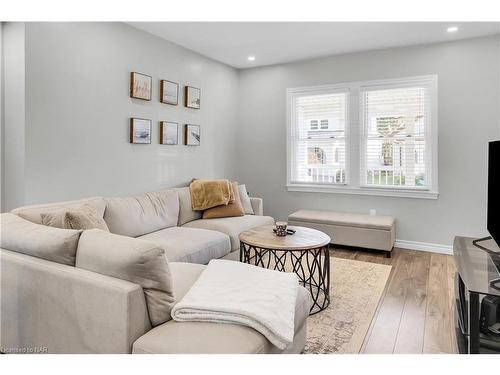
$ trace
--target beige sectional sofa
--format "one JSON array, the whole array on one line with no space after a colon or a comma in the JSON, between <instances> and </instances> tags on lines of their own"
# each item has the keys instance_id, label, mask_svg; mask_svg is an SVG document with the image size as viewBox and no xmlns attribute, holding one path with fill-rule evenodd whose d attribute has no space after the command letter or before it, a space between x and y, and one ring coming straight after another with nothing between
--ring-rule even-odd
<instances>
[{"instance_id":1,"label":"beige sectional sofa","mask_svg":"<svg viewBox=\"0 0 500 375\"><path fill-rule=\"evenodd\" d=\"M148 240L164 247L169 261L207 264L211 259L229 257L231 252L239 251L239 233L247 229L261 225L274 224L274 219L269 216L263 216L262 198L249 198L253 213L238 217L211 219L202 219L202 212L191 210L191 200L189 187L162 190L129 197L110 198L96 197L79 200L21 207L13 210L12 213L32 222L42 224L41 214L79 206L85 203L93 206L104 218L111 233Z\"/></svg>"},{"instance_id":2,"label":"beige sectional sofa","mask_svg":"<svg viewBox=\"0 0 500 375\"><path fill-rule=\"evenodd\" d=\"M284 351L277 350L263 335L248 327L210 323L180 323L167 318L165 322L155 326L152 322L148 288L155 289L155 285L114 276L100 270L92 270L78 262L79 252L86 251L86 257L103 252L92 251L91 233L84 237L82 231L54 228L41 225L41 214L59 211L87 204L93 206L103 217L111 233L128 237L133 246L148 243L164 252L168 261L168 279L171 284L170 301L174 304L183 297L211 259L219 258L236 259L239 249L238 233L251 227L273 223L273 218L263 215L262 199L250 198L250 208L253 212L240 217L203 220L201 213L191 210L189 187L167 189L127 198L93 198L17 208L10 214L2 214L2 239L0 252L1 280L1 309L0 348L1 352L25 352L33 349L53 353L300 353L305 345L306 321L310 305L310 297L306 290L300 286L296 306L294 343ZM83 237L87 242L82 246Z\"/></svg>"}]
</instances>

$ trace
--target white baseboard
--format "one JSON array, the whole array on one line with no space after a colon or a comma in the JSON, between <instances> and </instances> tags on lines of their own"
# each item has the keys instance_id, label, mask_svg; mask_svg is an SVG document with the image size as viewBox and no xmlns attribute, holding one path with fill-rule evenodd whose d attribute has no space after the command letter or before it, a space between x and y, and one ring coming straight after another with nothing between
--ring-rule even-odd
<instances>
[{"instance_id":1,"label":"white baseboard","mask_svg":"<svg viewBox=\"0 0 500 375\"><path fill-rule=\"evenodd\" d=\"M395 247L413 250L431 252L449 255L453 255L453 247L450 245L446 245L429 243L412 241L400 240L395 240Z\"/></svg>"}]
</instances>

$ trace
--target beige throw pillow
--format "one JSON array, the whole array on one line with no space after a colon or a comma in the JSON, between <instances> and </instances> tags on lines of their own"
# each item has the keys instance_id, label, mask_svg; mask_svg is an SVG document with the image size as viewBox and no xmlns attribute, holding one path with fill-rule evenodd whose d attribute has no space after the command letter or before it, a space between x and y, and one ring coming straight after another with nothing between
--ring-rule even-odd
<instances>
[{"instance_id":1,"label":"beige throw pillow","mask_svg":"<svg viewBox=\"0 0 500 375\"><path fill-rule=\"evenodd\" d=\"M103 218L95 208L89 204L80 205L82 206L40 214L42 224L48 226L65 229L75 229L79 230L98 229L109 231L106 223Z\"/></svg>"},{"instance_id":2,"label":"beige throw pillow","mask_svg":"<svg viewBox=\"0 0 500 375\"><path fill-rule=\"evenodd\" d=\"M47 226L63 229L63 217L66 211L64 210L58 210L60 211L49 212L40 214L41 220L41 224Z\"/></svg>"},{"instance_id":3,"label":"beige throw pillow","mask_svg":"<svg viewBox=\"0 0 500 375\"><path fill-rule=\"evenodd\" d=\"M84 204L89 204L96 209L100 216L103 217L106 206L105 198L99 197L94 197L77 200L44 204L24 206L12 210L11 213L15 214L25 219L38 224L42 224L41 219L41 213L50 213L58 211L66 211L77 208Z\"/></svg>"},{"instance_id":4,"label":"beige throw pillow","mask_svg":"<svg viewBox=\"0 0 500 375\"><path fill-rule=\"evenodd\" d=\"M164 249L151 242L147 241L109 233L101 230L94 229L83 232L78 243L76 262L76 267L129 281L142 286L144 292L151 324L156 326L171 319L170 313L175 301L170 269Z\"/></svg>"},{"instance_id":5,"label":"beige throw pillow","mask_svg":"<svg viewBox=\"0 0 500 375\"><path fill-rule=\"evenodd\" d=\"M244 216L244 212L243 207L240 200L237 182L231 182L233 192L234 196L234 201L226 205L222 205L211 208L204 211L203 215L203 219L207 219L227 217Z\"/></svg>"},{"instance_id":6,"label":"beige throw pillow","mask_svg":"<svg viewBox=\"0 0 500 375\"><path fill-rule=\"evenodd\" d=\"M93 207L85 203L80 209L68 210L65 214L63 218L63 227L67 229L77 229L81 230L98 229L109 231L109 228L104 220Z\"/></svg>"}]
</instances>

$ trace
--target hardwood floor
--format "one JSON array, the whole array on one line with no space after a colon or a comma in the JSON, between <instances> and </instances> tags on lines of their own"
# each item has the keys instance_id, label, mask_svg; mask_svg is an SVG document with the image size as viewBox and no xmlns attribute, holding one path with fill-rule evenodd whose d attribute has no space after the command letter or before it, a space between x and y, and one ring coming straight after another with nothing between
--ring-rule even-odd
<instances>
[{"instance_id":1,"label":"hardwood floor","mask_svg":"<svg viewBox=\"0 0 500 375\"><path fill-rule=\"evenodd\" d=\"M392 269L382 298L363 345L362 353L403 353L407 354L424 353L456 353L452 304L453 304L453 280L455 268L452 256L440 254L400 249L395 248L392 258L387 258L381 253L358 250L344 249L334 249L332 256L337 257L392 265Z\"/></svg>"}]
</instances>

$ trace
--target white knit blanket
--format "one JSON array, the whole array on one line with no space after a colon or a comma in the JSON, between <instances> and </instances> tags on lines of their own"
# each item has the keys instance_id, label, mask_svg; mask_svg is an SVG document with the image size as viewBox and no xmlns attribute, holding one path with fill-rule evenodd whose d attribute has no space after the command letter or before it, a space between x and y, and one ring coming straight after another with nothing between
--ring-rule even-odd
<instances>
[{"instance_id":1,"label":"white knit blanket","mask_svg":"<svg viewBox=\"0 0 500 375\"><path fill-rule=\"evenodd\" d=\"M293 273L279 272L229 260L212 260L182 300L175 305L172 311L172 318L177 321L196 321L239 324L253 328L262 334L273 344L280 349L284 349L293 342L294 332L294 318L296 301L298 290L298 277Z\"/></svg>"}]
</instances>

